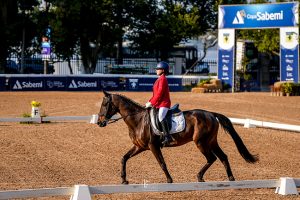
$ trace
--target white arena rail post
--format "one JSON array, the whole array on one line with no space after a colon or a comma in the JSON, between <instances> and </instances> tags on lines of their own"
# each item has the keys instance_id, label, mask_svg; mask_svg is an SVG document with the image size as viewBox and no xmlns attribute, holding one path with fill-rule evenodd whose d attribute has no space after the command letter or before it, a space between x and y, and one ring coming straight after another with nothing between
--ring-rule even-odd
<instances>
[{"instance_id":1,"label":"white arena rail post","mask_svg":"<svg viewBox=\"0 0 300 200\"><path fill-rule=\"evenodd\" d=\"M89 186L87 185L75 185L74 188L74 193L71 197L70 200L92 200L91 197L91 192L90 194Z\"/></svg>"},{"instance_id":2,"label":"white arena rail post","mask_svg":"<svg viewBox=\"0 0 300 200\"><path fill-rule=\"evenodd\" d=\"M280 180L280 186L276 188L275 194L276 193L282 195L296 195L300 194L298 193L296 184L294 179L289 177L281 177Z\"/></svg>"},{"instance_id":3,"label":"white arena rail post","mask_svg":"<svg viewBox=\"0 0 300 200\"><path fill-rule=\"evenodd\" d=\"M94 114L93 114L90 121L91 124L97 124L98 119L98 115Z\"/></svg>"}]
</instances>

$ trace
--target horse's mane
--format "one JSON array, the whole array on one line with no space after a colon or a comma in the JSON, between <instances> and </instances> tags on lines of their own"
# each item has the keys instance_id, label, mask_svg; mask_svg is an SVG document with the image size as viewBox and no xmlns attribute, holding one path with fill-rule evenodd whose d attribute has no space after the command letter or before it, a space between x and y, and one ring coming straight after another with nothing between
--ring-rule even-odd
<instances>
[{"instance_id":1,"label":"horse's mane","mask_svg":"<svg viewBox=\"0 0 300 200\"><path fill-rule=\"evenodd\" d=\"M144 106L139 103L136 102L122 94L117 93L113 94L116 95L120 97L128 103L130 104L134 104L136 106L140 108L144 108Z\"/></svg>"}]
</instances>

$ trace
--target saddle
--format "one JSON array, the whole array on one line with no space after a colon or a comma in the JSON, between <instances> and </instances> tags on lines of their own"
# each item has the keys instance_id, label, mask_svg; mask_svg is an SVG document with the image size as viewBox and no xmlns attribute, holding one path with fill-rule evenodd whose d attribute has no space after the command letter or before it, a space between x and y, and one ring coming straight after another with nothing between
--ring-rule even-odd
<instances>
[{"instance_id":1,"label":"saddle","mask_svg":"<svg viewBox=\"0 0 300 200\"><path fill-rule=\"evenodd\" d=\"M166 116L167 121L170 128L170 134L181 132L185 129L185 124L186 126L185 119L183 113L179 108L179 104L176 104L170 108ZM150 116L151 126L153 130L156 135L163 135L161 124L159 121L158 116L158 109L154 108L151 108L150 112Z\"/></svg>"}]
</instances>

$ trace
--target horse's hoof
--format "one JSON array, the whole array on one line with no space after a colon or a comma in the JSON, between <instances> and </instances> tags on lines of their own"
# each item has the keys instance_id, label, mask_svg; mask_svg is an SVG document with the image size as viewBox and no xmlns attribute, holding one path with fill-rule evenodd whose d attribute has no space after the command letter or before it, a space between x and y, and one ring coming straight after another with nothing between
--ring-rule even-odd
<instances>
[{"instance_id":1,"label":"horse's hoof","mask_svg":"<svg viewBox=\"0 0 300 200\"><path fill-rule=\"evenodd\" d=\"M167 182L168 183L173 183L173 180L172 179L168 179Z\"/></svg>"},{"instance_id":2,"label":"horse's hoof","mask_svg":"<svg viewBox=\"0 0 300 200\"><path fill-rule=\"evenodd\" d=\"M230 176L229 179L229 181L235 181L235 178L232 176Z\"/></svg>"},{"instance_id":3,"label":"horse's hoof","mask_svg":"<svg viewBox=\"0 0 300 200\"><path fill-rule=\"evenodd\" d=\"M198 179L198 182L205 182L204 179Z\"/></svg>"},{"instance_id":4,"label":"horse's hoof","mask_svg":"<svg viewBox=\"0 0 300 200\"><path fill-rule=\"evenodd\" d=\"M128 185L130 183L126 180L121 183L124 185Z\"/></svg>"}]
</instances>

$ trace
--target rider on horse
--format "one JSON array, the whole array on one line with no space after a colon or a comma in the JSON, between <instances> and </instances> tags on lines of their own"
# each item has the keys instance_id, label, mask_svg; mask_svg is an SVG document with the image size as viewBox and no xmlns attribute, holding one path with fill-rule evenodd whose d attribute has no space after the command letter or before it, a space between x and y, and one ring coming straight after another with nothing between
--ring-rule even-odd
<instances>
[{"instance_id":1,"label":"rider on horse","mask_svg":"<svg viewBox=\"0 0 300 200\"><path fill-rule=\"evenodd\" d=\"M155 82L153 86L153 95L151 99L146 103L146 108L153 107L159 109L158 114L159 122L161 123L163 132L164 134L164 141L162 142L163 146L170 144L170 143L173 139L170 135L170 128L169 128L166 116L169 109L171 105L170 95L168 83L166 76L169 72L169 64L163 61L158 63L156 68L156 72L159 77L158 78Z\"/></svg>"}]
</instances>

